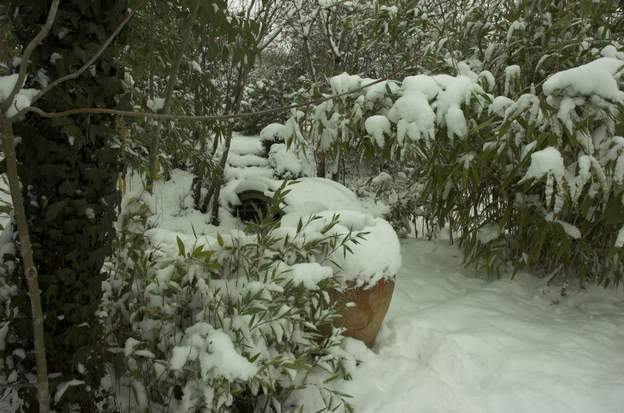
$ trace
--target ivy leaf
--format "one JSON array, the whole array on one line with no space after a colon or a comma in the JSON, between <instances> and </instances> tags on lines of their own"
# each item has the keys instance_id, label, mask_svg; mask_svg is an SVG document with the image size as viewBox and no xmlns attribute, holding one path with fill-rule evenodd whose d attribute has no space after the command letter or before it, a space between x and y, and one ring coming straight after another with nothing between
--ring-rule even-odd
<instances>
[{"instance_id":1,"label":"ivy leaf","mask_svg":"<svg viewBox=\"0 0 624 413\"><path fill-rule=\"evenodd\" d=\"M69 201L63 200L58 202L50 204L45 211L45 221L50 222L56 219L62 212L66 207Z\"/></svg>"}]
</instances>

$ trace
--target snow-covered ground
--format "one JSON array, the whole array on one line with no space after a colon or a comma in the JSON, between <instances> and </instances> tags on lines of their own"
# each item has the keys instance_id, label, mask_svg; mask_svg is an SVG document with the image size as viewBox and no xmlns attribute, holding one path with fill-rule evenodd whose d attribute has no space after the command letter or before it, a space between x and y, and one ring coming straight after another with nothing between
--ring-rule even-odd
<instances>
[{"instance_id":1,"label":"snow-covered ground","mask_svg":"<svg viewBox=\"0 0 624 413\"><path fill-rule=\"evenodd\" d=\"M351 381L341 384L341 390L353 396L352 403L358 413L444 412L449 413L525 412L530 413L593 413L624 412L624 294L621 289L616 291L594 287L560 296L560 288L545 287L545 281L526 274L520 274L513 280L488 281L461 266L461 253L444 241L407 240L403 245L403 267L399 273L393 301L373 351L360 349L358 357L363 360Z\"/></svg>"}]
</instances>

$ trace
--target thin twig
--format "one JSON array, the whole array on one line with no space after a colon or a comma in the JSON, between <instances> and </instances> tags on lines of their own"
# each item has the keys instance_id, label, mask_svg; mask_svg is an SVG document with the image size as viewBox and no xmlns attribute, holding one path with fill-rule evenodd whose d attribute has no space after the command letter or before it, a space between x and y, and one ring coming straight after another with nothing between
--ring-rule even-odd
<instances>
[{"instance_id":1,"label":"thin twig","mask_svg":"<svg viewBox=\"0 0 624 413\"><path fill-rule=\"evenodd\" d=\"M212 121L219 120L237 119L261 116L273 113L287 111L293 109L315 105L337 98L353 94L361 91L367 88L391 79L399 73L408 70L414 66L408 65L383 78L371 82L358 88L342 93L309 100L304 102L255 112L248 112L219 115L201 115L171 114L129 111L105 108L81 108L71 109L59 112L47 112L35 107L29 107L23 110L26 112L33 112L44 118L59 118L79 114L106 114L130 117L140 117L164 120Z\"/></svg>"},{"instance_id":2,"label":"thin twig","mask_svg":"<svg viewBox=\"0 0 624 413\"><path fill-rule=\"evenodd\" d=\"M0 102L1 106L2 112L6 112L9 108L17 94L22 88L26 78L30 58L35 49L47 35L51 28L56 16L60 0L54 0L50 8L45 24L33 39L29 43L21 56L20 69L17 80L10 94L5 102Z\"/></svg>"},{"instance_id":3,"label":"thin twig","mask_svg":"<svg viewBox=\"0 0 624 413\"><path fill-rule=\"evenodd\" d=\"M48 85L33 97L30 104L33 104L54 88L64 82L78 78L83 73L97 60L110 45L112 42L119 34L124 27L135 14L138 8L130 11L130 12L101 46L98 50L85 64L75 71L67 75L61 77L48 84ZM14 117L17 117L27 111L23 109L15 113Z\"/></svg>"}]
</instances>

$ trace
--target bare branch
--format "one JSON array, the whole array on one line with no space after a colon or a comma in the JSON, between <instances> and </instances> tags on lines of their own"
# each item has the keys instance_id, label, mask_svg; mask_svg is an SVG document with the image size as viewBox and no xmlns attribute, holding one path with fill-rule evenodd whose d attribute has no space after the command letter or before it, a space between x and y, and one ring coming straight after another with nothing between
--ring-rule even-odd
<instances>
[{"instance_id":1,"label":"bare branch","mask_svg":"<svg viewBox=\"0 0 624 413\"><path fill-rule=\"evenodd\" d=\"M26 112L33 112L44 118L59 118L79 114L106 114L130 117L150 118L164 120L210 121L246 118L266 115L319 104L327 101L356 93L376 84L389 80L398 74L413 67L413 65L405 66L385 77L366 84L358 88L345 92L303 102L260 111L239 113L220 115L195 115L142 112L128 111L105 108L81 108L71 109L59 112L46 112L36 107L30 107L23 110Z\"/></svg>"},{"instance_id":2,"label":"bare branch","mask_svg":"<svg viewBox=\"0 0 624 413\"><path fill-rule=\"evenodd\" d=\"M9 109L11 104L16 96L23 86L27 75L27 71L30 58L35 49L48 34L52 26L56 16L60 0L53 0L46 21L44 25L34 38L30 41L21 57L20 68L17 81L7 99L2 105L2 111L5 112Z\"/></svg>"}]
</instances>

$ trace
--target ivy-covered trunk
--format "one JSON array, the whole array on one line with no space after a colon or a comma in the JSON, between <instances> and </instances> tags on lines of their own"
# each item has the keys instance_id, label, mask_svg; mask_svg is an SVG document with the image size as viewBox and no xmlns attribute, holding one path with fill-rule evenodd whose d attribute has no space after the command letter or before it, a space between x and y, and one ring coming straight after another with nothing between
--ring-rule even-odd
<instances>
[{"instance_id":1,"label":"ivy-covered trunk","mask_svg":"<svg viewBox=\"0 0 624 413\"><path fill-rule=\"evenodd\" d=\"M16 149L22 186L34 252L35 263L39 271L45 322L46 341L50 375L61 373L51 380L51 395L55 393L55 386L72 379L80 380L85 384L69 387L60 404L72 401L78 403L83 411L91 410L103 371L101 331L96 314L101 297L102 267L105 259L111 252L114 229L115 209L121 199L115 185L120 165L113 117L81 115L58 119L43 119L30 114L24 120L15 124L15 134L22 139ZM53 80L75 71L92 57L125 16L128 0L64 0L61 4L51 32L33 54L27 87L42 88L48 79ZM93 66L78 78L63 83L36 104L44 110L51 112L80 107L115 107L120 105L123 71L116 66L114 48L108 48ZM12 0L10 13L17 38L25 46L45 21L51 0ZM20 311L12 323L19 340L19 346L27 350L32 348L32 336L30 306L19 268L13 273L21 292L13 299ZM30 389L23 392L32 401Z\"/></svg>"}]
</instances>

